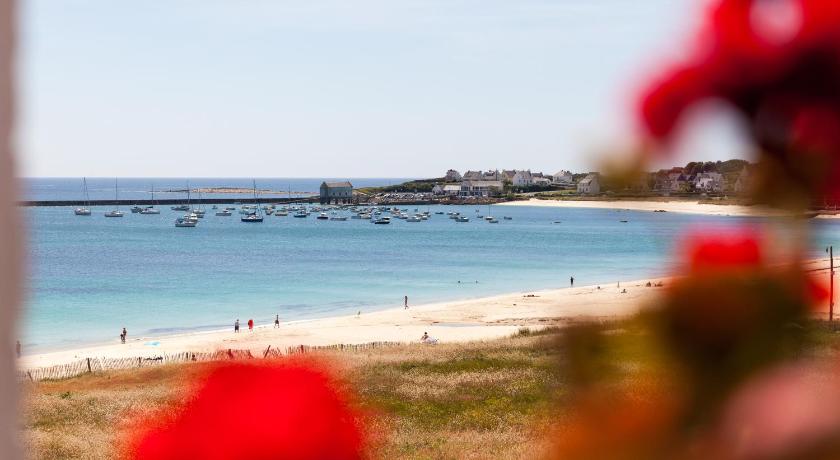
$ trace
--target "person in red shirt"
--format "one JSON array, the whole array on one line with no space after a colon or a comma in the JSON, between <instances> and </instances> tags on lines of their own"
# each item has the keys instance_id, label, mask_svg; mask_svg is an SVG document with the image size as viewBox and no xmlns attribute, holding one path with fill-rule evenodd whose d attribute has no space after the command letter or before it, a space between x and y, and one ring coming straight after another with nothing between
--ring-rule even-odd
<instances>
[{"instance_id":1,"label":"person in red shirt","mask_svg":"<svg viewBox=\"0 0 840 460\"><path fill-rule=\"evenodd\" d=\"M254 324L253 319L249 319L248 322L249 331L253 331L253 328Z\"/></svg>"}]
</instances>

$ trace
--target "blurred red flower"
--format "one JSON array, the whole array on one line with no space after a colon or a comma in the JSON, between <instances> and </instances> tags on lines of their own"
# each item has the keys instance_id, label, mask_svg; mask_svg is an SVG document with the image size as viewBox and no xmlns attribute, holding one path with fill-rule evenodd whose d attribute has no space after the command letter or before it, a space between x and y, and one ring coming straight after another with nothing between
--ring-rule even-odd
<instances>
[{"instance_id":1,"label":"blurred red flower","mask_svg":"<svg viewBox=\"0 0 840 460\"><path fill-rule=\"evenodd\" d=\"M686 258L688 262L690 272L698 272L706 270L716 270L728 268L758 267L764 262L758 233L750 229L726 232L722 231L712 231L708 230L702 233L698 232L688 236L684 245L687 249L688 253Z\"/></svg>"},{"instance_id":2,"label":"blurred red flower","mask_svg":"<svg viewBox=\"0 0 840 460\"><path fill-rule=\"evenodd\" d=\"M215 365L196 382L194 394L178 407L141 421L139 428L133 426L125 449L126 457L145 460L166 459L247 459L251 460L285 458L294 459L355 459L363 457L364 446L361 428L361 414L351 408L348 397L325 370L310 363L297 362L275 363L268 364L233 363Z\"/></svg>"},{"instance_id":3,"label":"blurred red flower","mask_svg":"<svg viewBox=\"0 0 840 460\"><path fill-rule=\"evenodd\" d=\"M666 143L672 138L681 118L690 107L701 100L713 98L725 101L743 115L750 125L750 135L759 149L774 160L790 181L807 192L811 199L840 197L840 129L840 38L840 4L835 0L720 0L710 8L695 44L683 62L668 68L642 94L639 111L646 136L656 143Z\"/></svg>"}]
</instances>

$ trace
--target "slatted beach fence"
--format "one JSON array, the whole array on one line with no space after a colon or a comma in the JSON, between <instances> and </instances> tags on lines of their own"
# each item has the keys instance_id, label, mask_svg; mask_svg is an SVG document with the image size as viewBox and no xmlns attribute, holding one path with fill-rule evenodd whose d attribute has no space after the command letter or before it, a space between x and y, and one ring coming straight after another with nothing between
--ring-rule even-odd
<instances>
[{"instance_id":1,"label":"slatted beach fence","mask_svg":"<svg viewBox=\"0 0 840 460\"><path fill-rule=\"evenodd\" d=\"M261 359L270 359L321 351L346 351L351 352L369 350L396 346L405 344L400 342L371 342L360 344L341 344L321 346L311 346L301 345L289 347L283 349L270 346L256 356L249 350L226 349L210 353L194 352L183 352L171 354L165 353L156 356L138 357L108 358L95 357L82 359L72 362L53 366L18 370L18 376L21 381L34 381L66 379L89 373L137 368L179 363L236 360Z\"/></svg>"}]
</instances>

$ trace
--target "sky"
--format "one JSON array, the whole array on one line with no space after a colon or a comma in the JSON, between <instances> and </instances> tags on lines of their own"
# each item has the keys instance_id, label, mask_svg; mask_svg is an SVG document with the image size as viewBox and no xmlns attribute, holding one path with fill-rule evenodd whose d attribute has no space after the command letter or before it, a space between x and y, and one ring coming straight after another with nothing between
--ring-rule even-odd
<instances>
[{"instance_id":1,"label":"sky","mask_svg":"<svg viewBox=\"0 0 840 460\"><path fill-rule=\"evenodd\" d=\"M588 171L602 152L624 144L633 125L632 104L637 85L664 59L675 55L696 20L696 2L667 0L113 0L28 0L20 2L18 151L22 176L238 177L439 177L448 169L528 169L550 173L563 169ZM711 160L737 157L743 143L719 121L702 134L693 136L683 160Z\"/></svg>"}]
</instances>

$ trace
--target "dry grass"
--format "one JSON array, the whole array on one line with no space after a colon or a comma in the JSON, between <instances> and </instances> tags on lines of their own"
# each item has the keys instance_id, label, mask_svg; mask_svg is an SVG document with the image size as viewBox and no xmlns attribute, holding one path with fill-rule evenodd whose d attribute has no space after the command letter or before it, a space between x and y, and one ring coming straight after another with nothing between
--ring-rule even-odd
<instances>
[{"instance_id":1,"label":"dry grass","mask_svg":"<svg viewBox=\"0 0 840 460\"><path fill-rule=\"evenodd\" d=\"M540 422L545 419L549 402L560 389L553 334L531 336L526 333L519 337L495 341L466 344L408 345L366 352L342 352L320 353L327 359L340 364L342 373L360 396L360 403L373 414L370 431L376 442L376 455L385 458L533 458L541 448ZM32 459L74 458L95 459L113 459L122 421L128 414L150 412L181 396L190 375L200 371L202 364L182 364L93 374L70 379L25 384L24 439Z\"/></svg>"},{"instance_id":2,"label":"dry grass","mask_svg":"<svg viewBox=\"0 0 840 460\"><path fill-rule=\"evenodd\" d=\"M496 341L432 346L410 345L359 352L324 352L319 354L339 366L338 371L355 390L362 406L373 414L368 427L376 445L375 456L383 458L437 458L496 459L539 458L547 446L545 433L550 423L557 422L557 400L568 395L569 387L560 370L561 351L556 330L537 334L524 330L515 337ZM37 459L82 458L86 459L113 458L122 421L128 413L152 411L183 395L191 375L202 370L203 364L181 364L134 370L99 373L71 379L25 385L24 436L31 457ZM635 379L651 373L651 351L645 347L644 335L630 328L615 328L608 336L612 342L610 362L623 379ZM840 335L816 328L811 353L840 355Z\"/></svg>"}]
</instances>

